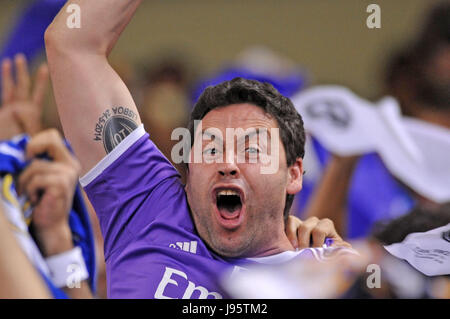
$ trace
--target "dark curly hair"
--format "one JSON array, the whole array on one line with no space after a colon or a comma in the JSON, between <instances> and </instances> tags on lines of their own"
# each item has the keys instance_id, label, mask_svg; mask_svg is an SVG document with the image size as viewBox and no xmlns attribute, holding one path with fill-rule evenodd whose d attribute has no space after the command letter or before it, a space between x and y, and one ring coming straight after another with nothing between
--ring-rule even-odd
<instances>
[{"instance_id":1,"label":"dark curly hair","mask_svg":"<svg viewBox=\"0 0 450 319\"><path fill-rule=\"evenodd\" d=\"M415 207L407 214L390 221L380 221L374 225L371 236L384 245L389 245L395 243L402 242L409 234L417 232L425 232L435 228L447 225L450 221L450 202L434 207L428 207L419 205Z\"/></svg>"},{"instance_id":2,"label":"dark curly hair","mask_svg":"<svg viewBox=\"0 0 450 319\"><path fill-rule=\"evenodd\" d=\"M259 107L275 119L280 129L280 135L286 154L287 165L289 166L295 163L296 159L304 157L305 134L302 117L296 110L290 99L282 95L270 84L238 77L230 81L226 81L214 86L207 87L201 95L192 110L188 126L191 136L191 148L194 142L194 121L203 119L206 114L213 109L234 104L248 103ZM295 196L287 194L284 212L284 216L286 221Z\"/></svg>"}]
</instances>

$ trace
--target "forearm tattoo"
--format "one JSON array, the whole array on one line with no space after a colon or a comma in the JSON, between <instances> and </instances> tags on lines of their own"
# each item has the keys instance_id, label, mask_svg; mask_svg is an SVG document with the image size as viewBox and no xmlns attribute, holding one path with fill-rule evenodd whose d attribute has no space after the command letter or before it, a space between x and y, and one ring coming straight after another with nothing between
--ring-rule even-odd
<instances>
[{"instance_id":1,"label":"forearm tattoo","mask_svg":"<svg viewBox=\"0 0 450 319\"><path fill-rule=\"evenodd\" d=\"M138 127L136 122L138 118L136 113L125 107L120 106L118 107L113 107L104 111L99 118L94 130L94 141L102 141L106 152L109 153L127 136Z\"/></svg>"}]
</instances>

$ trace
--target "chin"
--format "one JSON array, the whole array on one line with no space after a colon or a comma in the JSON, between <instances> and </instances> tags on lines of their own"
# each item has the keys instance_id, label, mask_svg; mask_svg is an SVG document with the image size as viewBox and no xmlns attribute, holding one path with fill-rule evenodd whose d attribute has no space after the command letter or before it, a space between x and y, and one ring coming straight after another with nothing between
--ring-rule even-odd
<instances>
[{"instance_id":1,"label":"chin","mask_svg":"<svg viewBox=\"0 0 450 319\"><path fill-rule=\"evenodd\" d=\"M223 257L230 258L235 258L242 257L242 253L239 251L232 250L228 250L220 249L222 250L213 249L216 253Z\"/></svg>"},{"instance_id":2,"label":"chin","mask_svg":"<svg viewBox=\"0 0 450 319\"><path fill-rule=\"evenodd\" d=\"M233 258L242 257L246 256L248 251L248 247L242 243L238 244L237 243L223 242L227 240L225 239L217 241L216 239L214 245L210 245L210 248L215 252L221 256L229 258Z\"/></svg>"}]
</instances>

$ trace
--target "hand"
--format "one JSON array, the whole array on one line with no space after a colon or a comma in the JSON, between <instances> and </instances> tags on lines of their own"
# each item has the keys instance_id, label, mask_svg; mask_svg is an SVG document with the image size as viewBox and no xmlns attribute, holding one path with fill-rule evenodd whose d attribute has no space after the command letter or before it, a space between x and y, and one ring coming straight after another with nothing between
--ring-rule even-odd
<instances>
[{"instance_id":1,"label":"hand","mask_svg":"<svg viewBox=\"0 0 450 319\"><path fill-rule=\"evenodd\" d=\"M32 223L35 228L37 238L46 256L60 253L73 247L68 219L80 171L80 165L64 145L62 138L56 129L49 129L38 134L30 140L26 150L26 155L28 159L34 158L31 163L19 176L18 188L19 194L26 193L33 207ZM35 158L38 154L47 153L53 161Z\"/></svg>"},{"instance_id":2,"label":"hand","mask_svg":"<svg viewBox=\"0 0 450 319\"><path fill-rule=\"evenodd\" d=\"M17 54L14 59L17 80L14 84L12 73L12 62L8 59L3 60L2 65L2 98L0 110L0 125L1 129L0 134L0 139L8 139L21 133L26 133L32 136L41 131L42 127L41 120L43 108L43 101L47 90L49 79L49 72L46 64L42 64L37 71L35 84L32 90L30 88L31 82L26 59L23 54Z\"/></svg>"},{"instance_id":3,"label":"hand","mask_svg":"<svg viewBox=\"0 0 450 319\"><path fill-rule=\"evenodd\" d=\"M321 247L325 243L325 239L329 238L333 240L332 246L336 246L351 247L351 245L343 240L336 231L333 221L329 219L319 219L316 217L311 217L303 221L294 216L290 215L287 221L285 229L288 238L294 247L300 249L311 247Z\"/></svg>"}]
</instances>

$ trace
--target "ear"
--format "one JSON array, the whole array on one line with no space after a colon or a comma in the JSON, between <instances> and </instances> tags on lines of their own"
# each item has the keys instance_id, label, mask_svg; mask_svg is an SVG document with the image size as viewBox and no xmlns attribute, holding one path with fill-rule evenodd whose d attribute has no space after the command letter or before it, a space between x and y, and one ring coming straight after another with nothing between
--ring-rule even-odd
<instances>
[{"instance_id":1,"label":"ear","mask_svg":"<svg viewBox=\"0 0 450 319\"><path fill-rule=\"evenodd\" d=\"M288 177L286 191L288 194L293 195L297 193L302 189L303 173L303 162L301 158L297 158L295 162L289 167L288 168Z\"/></svg>"}]
</instances>

